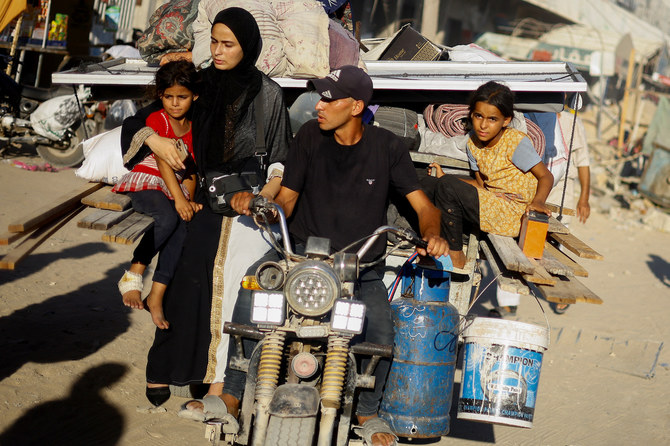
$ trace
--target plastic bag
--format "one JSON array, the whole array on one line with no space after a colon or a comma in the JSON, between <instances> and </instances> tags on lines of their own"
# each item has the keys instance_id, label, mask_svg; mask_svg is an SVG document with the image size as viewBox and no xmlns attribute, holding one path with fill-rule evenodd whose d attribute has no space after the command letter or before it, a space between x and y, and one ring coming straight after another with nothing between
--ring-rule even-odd
<instances>
[{"instance_id":1,"label":"plastic bag","mask_svg":"<svg viewBox=\"0 0 670 446\"><path fill-rule=\"evenodd\" d=\"M121 145L121 126L98 135L82 142L85 159L80 168L75 171L76 176L90 181L103 182L113 185L117 183L123 176L129 172L123 165Z\"/></svg>"},{"instance_id":2,"label":"plastic bag","mask_svg":"<svg viewBox=\"0 0 670 446\"><path fill-rule=\"evenodd\" d=\"M86 101L91 95L90 88L81 86L77 91L77 96L71 95L59 96L48 100L39 105L37 109L30 115L31 124L35 132L40 135L55 141L61 140L64 136L68 128L74 125L80 118L80 107L78 101Z\"/></svg>"}]
</instances>

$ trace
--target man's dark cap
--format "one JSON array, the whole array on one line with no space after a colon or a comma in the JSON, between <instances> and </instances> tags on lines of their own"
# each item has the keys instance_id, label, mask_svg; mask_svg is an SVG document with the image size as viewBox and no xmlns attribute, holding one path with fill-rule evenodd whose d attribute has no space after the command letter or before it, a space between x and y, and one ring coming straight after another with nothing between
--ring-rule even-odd
<instances>
[{"instance_id":1,"label":"man's dark cap","mask_svg":"<svg viewBox=\"0 0 670 446\"><path fill-rule=\"evenodd\" d=\"M368 106L373 93L373 86L372 81L368 74L360 68L352 65L347 65L334 70L325 77L320 79L309 80L307 86L307 90L315 90L320 94L322 98L329 100L336 100L350 97L356 100L360 100L364 102L365 106Z\"/></svg>"}]
</instances>

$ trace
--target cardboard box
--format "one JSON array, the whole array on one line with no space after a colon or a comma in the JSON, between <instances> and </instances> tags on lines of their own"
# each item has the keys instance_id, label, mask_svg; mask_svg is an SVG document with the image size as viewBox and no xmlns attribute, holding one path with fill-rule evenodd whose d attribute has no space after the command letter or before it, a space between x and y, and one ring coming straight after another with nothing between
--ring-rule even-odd
<instances>
[{"instance_id":1,"label":"cardboard box","mask_svg":"<svg viewBox=\"0 0 670 446\"><path fill-rule=\"evenodd\" d=\"M402 27L381 55L379 60L394 60L407 61L412 60L431 61L440 59L442 53L442 49L431 42L408 24Z\"/></svg>"},{"instance_id":2,"label":"cardboard box","mask_svg":"<svg viewBox=\"0 0 670 446\"><path fill-rule=\"evenodd\" d=\"M522 216L522 222L519 237L519 245L523 252L526 256L538 259L542 258L543 252L548 230L548 216L545 214L531 211L529 215Z\"/></svg>"}]
</instances>

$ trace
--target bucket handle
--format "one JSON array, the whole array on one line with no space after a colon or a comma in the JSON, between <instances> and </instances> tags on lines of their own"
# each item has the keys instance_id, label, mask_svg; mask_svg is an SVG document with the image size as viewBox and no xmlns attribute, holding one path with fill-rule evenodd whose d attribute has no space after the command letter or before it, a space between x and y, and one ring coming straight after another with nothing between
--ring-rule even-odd
<instances>
[{"instance_id":1,"label":"bucket handle","mask_svg":"<svg viewBox=\"0 0 670 446\"><path fill-rule=\"evenodd\" d=\"M502 272L501 272L493 278L477 295L472 301L469 306L465 315L460 317L461 319L458 326L463 325L463 328L459 330L459 335L471 324L475 317L468 317L468 314L478 299L486 290L492 284L501 276L502 276ZM529 288L532 296L534 297L541 311L546 323L546 327L549 333L551 332L550 324L545 311L533 289ZM467 323L468 319L471 322Z\"/></svg>"}]
</instances>

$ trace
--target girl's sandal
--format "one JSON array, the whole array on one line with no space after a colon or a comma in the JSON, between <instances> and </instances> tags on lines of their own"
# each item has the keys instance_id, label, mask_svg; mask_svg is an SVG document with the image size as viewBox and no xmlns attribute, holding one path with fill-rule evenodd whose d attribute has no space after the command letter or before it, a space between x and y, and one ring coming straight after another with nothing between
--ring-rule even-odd
<instances>
[{"instance_id":1,"label":"girl's sandal","mask_svg":"<svg viewBox=\"0 0 670 446\"><path fill-rule=\"evenodd\" d=\"M122 295L130 291L138 291L141 293L143 290L143 282L142 275L135 273L126 270L124 274L118 283L118 287L121 294Z\"/></svg>"}]
</instances>

